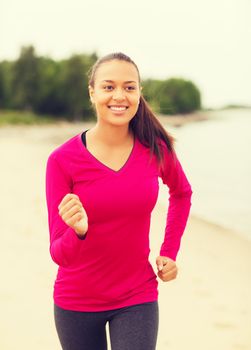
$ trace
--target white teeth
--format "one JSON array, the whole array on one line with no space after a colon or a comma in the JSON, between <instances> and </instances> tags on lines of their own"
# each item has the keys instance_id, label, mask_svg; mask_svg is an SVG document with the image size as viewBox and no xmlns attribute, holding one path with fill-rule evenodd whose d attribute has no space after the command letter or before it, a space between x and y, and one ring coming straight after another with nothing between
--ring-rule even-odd
<instances>
[{"instance_id":1,"label":"white teeth","mask_svg":"<svg viewBox=\"0 0 251 350\"><path fill-rule=\"evenodd\" d=\"M126 110L126 107L118 107L112 106L109 108L115 111L121 111Z\"/></svg>"}]
</instances>

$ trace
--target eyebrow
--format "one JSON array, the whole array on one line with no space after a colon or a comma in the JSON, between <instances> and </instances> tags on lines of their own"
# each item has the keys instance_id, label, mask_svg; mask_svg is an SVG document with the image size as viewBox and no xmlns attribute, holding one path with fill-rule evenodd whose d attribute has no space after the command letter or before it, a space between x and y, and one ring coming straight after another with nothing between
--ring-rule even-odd
<instances>
[{"instance_id":1,"label":"eyebrow","mask_svg":"<svg viewBox=\"0 0 251 350\"><path fill-rule=\"evenodd\" d=\"M107 82L114 83L114 81L110 80L104 80L101 82ZM126 81L123 83L138 83L135 81Z\"/></svg>"}]
</instances>

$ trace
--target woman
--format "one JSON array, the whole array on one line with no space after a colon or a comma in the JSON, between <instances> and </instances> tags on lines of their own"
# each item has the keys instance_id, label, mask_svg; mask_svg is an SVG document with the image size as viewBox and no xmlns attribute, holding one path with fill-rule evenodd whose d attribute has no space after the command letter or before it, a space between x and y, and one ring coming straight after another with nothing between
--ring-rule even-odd
<instances>
[{"instance_id":1,"label":"woman","mask_svg":"<svg viewBox=\"0 0 251 350\"><path fill-rule=\"evenodd\" d=\"M176 278L177 273L176 258L189 213L191 202L191 188L173 148L173 139L164 129L149 107L141 94L140 74L136 65L127 55L116 53L104 57L97 61L90 72L89 87L90 98L98 117L95 126L78 134L53 151L48 158L46 176L46 190L50 236L50 251L53 261L59 265L58 272L54 287L54 316L59 339L64 350L107 350L107 340L105 327L108 322L112 350L153 350L156 346L158 327L158 277L165 282ZM158 176L169 188L170 198L163 244L160 249L160 254L156 259L157 275L149 262L149 233L151 213L156 203L158 195Z\"/></svg>"}]
</instances>

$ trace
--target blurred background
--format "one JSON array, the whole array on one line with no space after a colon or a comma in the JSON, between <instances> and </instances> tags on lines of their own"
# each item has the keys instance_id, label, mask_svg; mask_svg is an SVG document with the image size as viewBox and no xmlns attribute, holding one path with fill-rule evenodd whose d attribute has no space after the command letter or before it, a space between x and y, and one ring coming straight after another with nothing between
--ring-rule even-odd
<instances>
[{"instance_id":1,"label":"blurred background","mask_svg":"<svg viewBox=\"0 0 251 350\"><path fill-rule=\"evenodd\" d=\"M164 126L175 136L177 153L193 188L192 214L179 258L183 271L183 277L168 286L160 286L161 323L157 350L170 349L227 349L251 349L251 303L250 299L251 247L250 179L251 175L250 149L251 107L251 22L251 3L247 0L198 0L114 1L60 1L2 0L0 4L0 141L2 200L0 205L2 242L1 254L3 273L0 301L2 311L0 321L0 349L60 349L53 323L52 306L52 290L57 266L50 260L44 185L45 168L48 155L59 144L95 123L87 91L87 72L97 58L112 52L120 51L130 56L139 67L143 88L143 94ZM164 213L160 224L160 214L167 205L168 190L160 185L159 201L155 211L152 231L153 253L157 252L163 233ZM181 303L182 297L184 309L177 309Z\"/></svg>"}]
</instances>

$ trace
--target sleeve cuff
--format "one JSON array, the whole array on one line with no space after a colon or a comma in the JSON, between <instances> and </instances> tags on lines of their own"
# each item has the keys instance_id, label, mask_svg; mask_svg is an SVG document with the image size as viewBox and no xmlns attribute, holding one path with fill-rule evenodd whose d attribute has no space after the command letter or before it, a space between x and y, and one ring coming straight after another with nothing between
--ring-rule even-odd
<instances>
[{"instance_id":1,"label":"sleeve cuff","mask_svg":"<svg viewBox=\"0 0 251 350\"><path fill-rule=\"evenodd\" d=\"M84 235L80 235L75 232L76 235L78 239L83 240L85 240L87 235L88 230Z\"/></svg>"}]
</instances>

